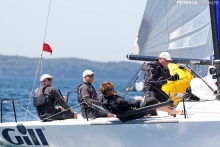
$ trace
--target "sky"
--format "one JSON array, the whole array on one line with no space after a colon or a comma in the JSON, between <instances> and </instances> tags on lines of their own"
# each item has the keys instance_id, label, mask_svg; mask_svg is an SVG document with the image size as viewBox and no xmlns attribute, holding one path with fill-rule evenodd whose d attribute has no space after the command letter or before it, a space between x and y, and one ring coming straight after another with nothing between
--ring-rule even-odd
<instances>
[{"instance_id":1,"label":"sky","mask_svg":"<svg viewBox=\"0 0 220 147\"><path fill-rule=\"evenodd\" d=\"M115 61L128 61L126 55L131 53L133 48L143 15L147 0L51 0L51 2L47 26L46 25L50 1L50 0L0 0L0 55L15 55L29 57L41 57L43 41L44 41L50 45L53 51L52 56L51 54L43 51L43 58L67 58L72 57L104 62Z\"/></svg>"}]
</instances>

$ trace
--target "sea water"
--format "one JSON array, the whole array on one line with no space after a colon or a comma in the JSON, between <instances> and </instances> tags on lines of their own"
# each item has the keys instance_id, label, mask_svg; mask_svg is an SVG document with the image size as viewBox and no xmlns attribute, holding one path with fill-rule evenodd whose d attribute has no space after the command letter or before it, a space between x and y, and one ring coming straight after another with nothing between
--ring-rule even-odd
<instances>
[{"instance_id":1,"label":"sea water","mask_svg":"<svg viewBox=\"0 0 220 147\"><path fill-rule=\"evenodd\" d=\"M15 108L17 119L17 121L23 121L38 120L36 110L33 104L32 98L35 90L40 85L39 78L35 80L35 78L22 77L24 78L18 77L6 77L2 78L1 76L0 81L0 100L7 99L12 99L14 100ZM55 78L53 81L53 87L60 90L63 95L65 96L67 95L69 91L73 91L77 89L78 85L82 82L82 79L59 78ZM104 82L108 81L113 82L118 93L119 94L121 94L124 90L129 81L129 79L125 80L121 79L120 80L112 79L96 79L96 77L94 83L93 81L93 86L94 86L96 90L98 90L101 83ZM5 122L13 122L16 120L15 119L12 102L7 100L2 102L2 121ZM73 109L75 111L79 113L80 113L80 107L77 100L76 92L73 92L69 94L68 103ZM125 99L130 100L134 100L133 97L136 96L143 96L143 92L131 91L130 90L125 98Z\"/></svg>"}]
</instances>

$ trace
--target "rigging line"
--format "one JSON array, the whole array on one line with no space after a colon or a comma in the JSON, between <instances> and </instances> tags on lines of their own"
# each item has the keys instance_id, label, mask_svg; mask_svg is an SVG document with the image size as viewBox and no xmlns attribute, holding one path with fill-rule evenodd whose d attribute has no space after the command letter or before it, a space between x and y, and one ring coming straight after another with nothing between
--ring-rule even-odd
<instances>
[{"instance_id":1,"label":"rigging line","mask_svg":"<svg viewBox=\"0 0 220 147\"><path fill-rule=\"evenodd\" d=\"M136 77L137 77L140 70L140 68L136 73L131 79L127 85L125 87L123 91L126 92L127 88L131 88L130 87L133 83Z\"/></svg>"},{"instance_id":2,"label":"rigging line","mask_svg":"<svg viewBox=\"0 0 220 147\"><path fill-rule=\"evenodd\" d=\"M48 119L59 114L69 110L83 103L84 102L80 103L66 109L67 110L61 111L59 112L47 117L48 118L45 118L42 120L40 121L44 121L46 119ZM72 111L75 112L77 111ZM75 118L70 118L73 119Z\"/></svg>"},{"instance_id":3,"label":"rigging line","mask_svg":"<svg viewBox=\"0 0 220 147\"><path fill-rule=\"evenodd\" d=\"M129 82L123 90L123 96L122 94L123 99L124 97L130 89L131 87L136 81L139 77L142 71L141 68L145 63L145 61L141 66L136 73Z\"/></svg>"},{"instance_id":4,"label":"rigging line","mask_svg":"<svg viewBox=\"0 0 220 147\"><path fill-rule=\"evenodd\" d=\"M35 83L38 71L40 63L41 63L42 57L39 59L37 70L35 74L34 82L33 83L32 88L29 99L28 104L25 115L24 120L25 121L26 120L26 116L28 111L29 105L30 107L30 102L32 98L32 95Z\"/></svg>"},{"instance_id":5,"label":"rigging line","mask_svg":"<svg viewBox=\"0 0 220 147\"><path fill-rule=\"evenodd\" d=\"M204 102L208 100L204 100L203 101L201 100L192 105L189 107L188 108L187 111L188 111L196 105L202 102ZM210 100L210 101L213 101L218 99ZM181 98L182 100L183 98ZM209 101L209 100L208 101Z\"/></svg>"},{"instance_id":6,"label":"rigging line","mask_svg":"<svg viewBox=\"0 0 220 147\"><path fill-rule=\"evenodd\" d=\"M19 106L27 112L31 114L33 116L39 120L39 118L29 111L27 110L29 109L26 109L20 104L16 101L12 99L12 101L13 101Z\"/></svg>"},{"instance_id":7,"label":"rigging line","mask_svg":"<svg viewBox=\"0 0 220 147\"><path fill-rule=\"evenodd\" d=\"M42 68L42 64L39 63L42 63L42 54L41 52L41 57L39 61L38 67L36 72L35 77L32 88L30 95L30 98L28 103L27 110L25 114L24 120L25 122L27 113L30 103L31 98L33 91L33 90L35 83L38 71L39 67L39 65L41 65L41 69L40 73L41 75ZM47 27L49 16L51 1L52 0L50 0L48 12L46 23L45 31L44 35L43 44L45 41ZM42 51L43 53L43 50Z\"/></svg>"},{"instance_id":8,"label":"rigging line","mask_svg":"<svg viewBox=\"0 0 220 147\"><path fill-rule=\"evenodd\" d=\"M42 58L42 54L41 53L41 57L40 68L40 72L39 74L41 77L42 73L42 66L43 62ZM41 80L39 84L40 86L41 84Z\"/></svg>"},{"instance_id":9,"label":"rigging line","mask_svg":"<svg viewBox=\"0 0 220 147\"><path fill-rule=\"evenodd\" d=\"M36 72L35 77L32 88L30 95L29 102L28 103L27 110L25 114L24 120L25 122L26 118L27 113L30 103L31 97L33 92L34 84L35 86L36 77L37 75L40 62L41 60L41 64L42 62L42 55L43 51L42 49L41 57L39 61L38 67ZM46 34L47 28L47 27L49 16L51 1L52 0L50 0L48 12L46 23L45 31L44 35L43 44L45 41ZM42 64L41 65L41 70L40 73L42 70Z\"/></svg>"},{"instance_id":10,"label":"rigging line","mask_svg":"<svg viewBox=\"0 0 220 147\"><path fill-rule=\"evenodd\" d=\"M47 28L47 27L49 16L50 8L51 4L51 0L50 1L49 6L48 13L47 17L45 30L43 44L45 41L46 34Z\"/></svg>"},{"instance_id":11,"label":"rigging line","mask_svg":"<svg viewBox=\"0 0 220 147\"><path fill-rule=\"evenodd\" d=\"M124 92L122 93L125 93L128 87L129 89L131 85L131 84L137 75L139 71L140 70L138 70L128 83L124 88L122 91Z\"/></svg>"},{"instance_id":12,"label":"rigging line","mask_svg":"<svg viewBox=\"0 0 220 147\"><path fill-rule=\"evenodd\" d=\"M128 97L134 99L134 96L129 95L125 95ZM117 93L119 93L121 95L124 93L117 91Z\"/></svg>"}]
</instances>

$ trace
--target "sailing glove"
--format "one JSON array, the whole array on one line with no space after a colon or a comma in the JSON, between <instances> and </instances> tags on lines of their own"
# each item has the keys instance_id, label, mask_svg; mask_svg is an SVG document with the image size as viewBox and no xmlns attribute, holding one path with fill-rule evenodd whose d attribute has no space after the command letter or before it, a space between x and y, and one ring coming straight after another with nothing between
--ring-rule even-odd
<instances>
[{"instance_id":1,"label":"sailing glove","mask_svg":"<svg viewBox=\"0 0 220 147\"><path fill-rule=\"evenodd\" d=\"M178 74L176 73L172 76L172 80L175 81L180 79Z\"/></svg>"}]
</instances>

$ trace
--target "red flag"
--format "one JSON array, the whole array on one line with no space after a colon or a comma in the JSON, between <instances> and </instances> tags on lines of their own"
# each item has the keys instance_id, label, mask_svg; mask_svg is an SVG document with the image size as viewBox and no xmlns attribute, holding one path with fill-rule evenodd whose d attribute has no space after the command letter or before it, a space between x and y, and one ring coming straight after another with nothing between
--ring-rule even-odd
<instances>
[{"instance_id":1,"label":"red flag","mask_svg":"<svg viewBox=\"0 0 220 147\"><path fill-rule=\"evenodd\" d=\"M52 50L50 46L49 45L49 44L44 43L43 46L43 51L50 52L52 56Z\"/></svg>"}]
</instances>

